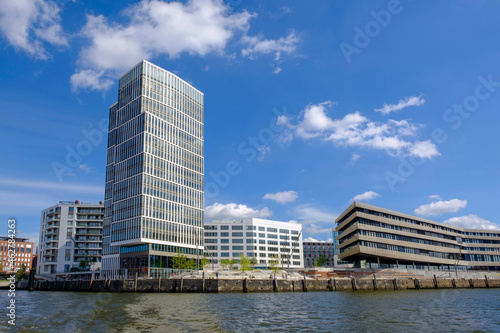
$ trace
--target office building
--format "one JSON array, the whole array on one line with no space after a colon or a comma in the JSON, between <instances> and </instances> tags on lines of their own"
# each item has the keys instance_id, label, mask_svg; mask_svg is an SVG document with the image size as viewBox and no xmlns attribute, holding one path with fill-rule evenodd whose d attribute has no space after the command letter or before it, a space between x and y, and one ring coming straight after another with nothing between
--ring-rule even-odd
<instances>
[{"instance_id":1,"label":"office building","mask_svg":"<svg viewBox=\"0 0 500 333\"><path fill-rule=\"evenodd\" d=\"M500 230L469 229L441 223L362 203L356 201L336 219L340 254L338 258L350 261L361 262L366 262L365 267L387 267L424 268L431 269L442 268L447 269L500 270Z\"/></svg>"},{"instance_id":2,"label":"office building","mask_svg":"<svg viewBox=\"0 0 500 333\"><path fill-rule=\"evenodd\" d=\"M41 218L39 241L39 257L37 261L37 274L44 275L51 275L68 273L75 270L92 271L99 270L101 266L102 246L102 234L104 211L103 203L98 204L82 203L78 201L60 201L60 203L42 211Z\"/></svg>"},{"instance_id":3,"label":"office building","mask_svg":"<svg viewBox=\"0 0 500 333\"><path fill-rule=\"evenodd\" d=\"M283 222L254 218L245 218L239 221L214 221L210 223L205 223L205 249L207 258L212 262L220 267L220 261L224 259L237 260L243 255L256 259L257 264L256 267L263 268L270 267L270 262L274 260L279 259L283 268L299 268L303 266L302 225L294 223Z\"/></svg>"},{"instance_id":4,"label":"office building","mask_svg":"<svg viewBox=\"0 0 500 333\"><path fill-rule=\"evenodd\" d=\"M13 273L18 271L24 264L25 268L25 271L28 272L32 269L32 264L35 253L34 245L32 242L28 242L28 239L24 238L20 238L0 237L0 272ZM10 251L15 251L15 258L13 262L11 262L11 257L13 252Z\"/></svg>"},{"instance_id":5,"label":"office building","mask_svg":"<svg viewBox=\"0 0 500 333\"><path fill-rule=\"evenodd\" d=\"M327 267L335 267L335 263L334 242L311 242L303 241L304 267L307 268L315 267L318 259L322 256L324 257L325 261L321 263L322 264L318 266Z\"/></svg>"},{"instance_id":6,"label":"office building","mask_svg":"<svg viewBox=\"0 0 500 333\"><path fill-rule=\"evenodd\" d=\"M175 75L155 65L143 60L122 76L119 81L118 101L110 107L105 194L105 207L103 253L103 271L125 270L129 273L137 273L141 276L161 276L169 273L172 266L172 257L179 252L193 259L203 257L203 177L204 173L203 150L203 94Z\"/></svg>"}]
</instances>

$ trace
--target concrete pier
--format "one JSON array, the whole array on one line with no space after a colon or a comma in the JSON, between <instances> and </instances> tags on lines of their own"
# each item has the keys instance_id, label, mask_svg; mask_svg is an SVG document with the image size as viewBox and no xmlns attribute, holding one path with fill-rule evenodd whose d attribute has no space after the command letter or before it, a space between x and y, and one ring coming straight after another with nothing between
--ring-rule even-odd
<instances>
[{"instance_id":1,"label":"concrete pier","mask_svg":"<svg viewBox=\"0 0 500 333\"><path fill-rule=\"evenodd\" d=\"M50 291L112 292L181 293L241 293L246 292L250 293L261 292L307 292L330 291L366 291L440 289L480 288L500 288L500 279L485 279L425 278L401 278L387 279L375 278L371 279L367 278L360 279L350 278L310 279L297 280L275 279L181 279L177 278L161 279L98 280L90 281L34 281L33 290Z\"/></svg>"}]
</instances>

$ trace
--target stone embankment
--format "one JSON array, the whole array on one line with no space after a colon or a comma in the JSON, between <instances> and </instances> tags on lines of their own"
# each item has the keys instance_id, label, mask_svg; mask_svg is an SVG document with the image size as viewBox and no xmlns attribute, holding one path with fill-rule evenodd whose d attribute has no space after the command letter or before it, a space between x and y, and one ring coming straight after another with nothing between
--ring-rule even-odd
<instances>
[{"instance_id":1,"label":"stone embankment","mask_svg":"<svg viewBox=\"0 0 500 333\"><path fill-rule=\"evenodd\" d=\"M145 292L186 293L218 293L263 292L303 292L326 291L358 291L439 289L472 288L500 288L500 279L488 279L486 276L482 279L426 278L396 278L392 279L364 278L360 279L352 278L310 279L297 280L275 279L190 279L186 278L154 279L105 280L59 281L34 281L33 290L50 291L115 292Z\"/></svg>"}]
</instances>

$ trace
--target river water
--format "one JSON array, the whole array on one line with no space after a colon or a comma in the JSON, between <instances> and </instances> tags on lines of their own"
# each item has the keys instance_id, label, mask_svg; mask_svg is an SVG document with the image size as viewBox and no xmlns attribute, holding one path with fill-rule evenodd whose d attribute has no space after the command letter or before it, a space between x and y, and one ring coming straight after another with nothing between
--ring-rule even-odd
<instances>
[{"instance_id":1,"label":"river water","mask_svg":"<svg viewBox=\"0 0 500 333\"><path fill-rule=\"evenodd\" d=\"M16 293L16 327L8 325L6 308L10 299L5 291L0 291L0 304L3 315L0 321L0 332L27 332L201 332L500 332L500 289L461 289L457 290L425 290L358 292L333 292L238 294L136 294L21 291Z\"/></svg>"}]
</instances>

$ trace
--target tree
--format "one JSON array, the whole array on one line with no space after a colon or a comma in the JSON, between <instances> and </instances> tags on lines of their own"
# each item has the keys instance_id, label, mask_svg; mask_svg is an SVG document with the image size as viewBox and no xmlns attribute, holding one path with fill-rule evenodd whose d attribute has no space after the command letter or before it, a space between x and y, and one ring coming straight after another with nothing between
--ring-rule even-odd
<instances>
[{"instance_id":1,"label":"tree","mask_svg":"<svg viewBox=\"0 0 500 333\"><path fill-rule=\"evenodd\" d=\"M230 269L233 269L235 264L236 266L239 262L239 261L233 258L232 260L231 258L230 265Z\"/></svg>"},{"instance_id":2,"label":"tree","mask_svg":"<svg viewBox=\"0 0 500 333\"><path fill-rule=\"evenodd\" d=\"M179 269L177 270L185 269L188 259L187 261L187 257L179 251L178 249L177 254L174 258L173 256L173 261L172 265L173 269Z\"/></svg>"},{"instance_id":3,"label":"tree","mask_svg":"<svg viewBox=\"0 0 500 333\"><path fill-rule=\"evenodd\" d=\"M253 256L250 260L250 264L253 266L256 266L257 264L258 263L256 258L254 257Z\"/></svg>"},{"instance_id":4,"label":"tree","mask_svg":"<svg viewBox=\"0 0 500 333\"><path fill-rule=\"evenodd\" d=\"M275 257L271 260L269 261L269 265L274 274L274 277L276 277L276 275L281 269L281 261L277 255L275 255Z\"/></svg>"},{"instance_id":5,"label":"tree","mask_svg":"<svg viewBox=\"0 0 500 333\"><path fill-rule=\"evenodd\" d=\"M225 269L230 265L231 265L231 261L228 259L222 259L220 262L222 268Z\"/></svg>"},{"instance_id":6,"label":"tree","mask_svg":"<svg viewBox=\"0 0 500 333\"><path fill-rule=\"evenodd\" d=\"M183 269L190 270L196 269L196 260L192 259L188 259L190 260L186 260Z\"/></svg>"},{"instance_id":7,"label":"tree","mask_svg":"<svg viewBox=\"0 0 500 333\"><path fill-rule=\"evenodd\" d=\"M329 260L325 255L321 254L320 254L316 261L315 260L314 266L319 267L323 266L329 262Z\"/></svg>"},{"instance_id":8,"label":"tree","mask_svg":"<svg viewBox=\"0 0 500 333\"><path fill-rule=\"evenodd\" d=\"M200 260L199 267L202 271L206 265L207 266L208 266L210 262L206 257L204 257Z\"/></svg>"},{"instance_id":9,"label":"tree","mask_svg":"<svg viewBox=\"0 0 500 333\"><path fill-rule=\"evenodd\" d=\"M27 277L26 268L25 264L22 264L20 269L18 270L16 274L18 282L19 281L25 279Z\"/></svg>"},{"instance_id":10,"label":"tree","mask_svg":"<svg viewBox=\"0 0 500 333\"><path fill-rule=\"evenodd\" d=\"M240 260L239 265L240 263L240 269L243 275L245 272L251 270L251 261L249 257L245 255L241 254L243 255L240 255Z\"/></svg>"}]
</instances>

